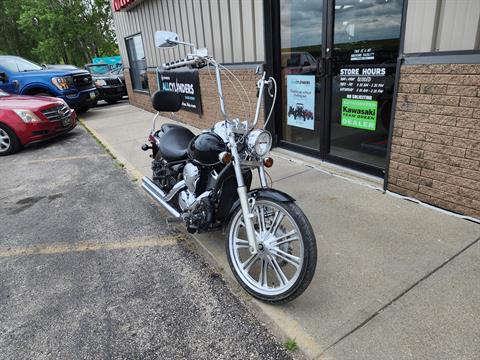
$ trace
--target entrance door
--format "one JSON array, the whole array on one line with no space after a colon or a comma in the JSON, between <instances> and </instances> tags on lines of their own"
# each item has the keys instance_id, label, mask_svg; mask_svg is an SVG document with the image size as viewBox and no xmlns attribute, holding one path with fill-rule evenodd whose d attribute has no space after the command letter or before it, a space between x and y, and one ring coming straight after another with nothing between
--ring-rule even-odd
<instances>
[{"instance_id":1,"label":"entrance door","mask_svg":"<svg viewBox=\"0 0 480 360\"><path fill-rule=\"evenodd\" d=\"M294 1L290 0L280 0L280 31L281 35L280 44L280 59L282 90L282 138L288 143L307 149L320 151L323 119L325 85L318 67L324 56L323 4L320 0L310 0Z\"/></svg>"},{"instance_id":2,"label":"entrance door","mask_svg":"<svg viewBox=\"0 0 480 360\"><path fill-rule=\"evenodd\" d=\"M400 36L400 28L403 5L403 0L280 0L280 40L282 96L281 144L298 150L316 154L320 158L364 168L365 170L381 174L385 166L391 107Z\"/></svg>"}]
</instances>

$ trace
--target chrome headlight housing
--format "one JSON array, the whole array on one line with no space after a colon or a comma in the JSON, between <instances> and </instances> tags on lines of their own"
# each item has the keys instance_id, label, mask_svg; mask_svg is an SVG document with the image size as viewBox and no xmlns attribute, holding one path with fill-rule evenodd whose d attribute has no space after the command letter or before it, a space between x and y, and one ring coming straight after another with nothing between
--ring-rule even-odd
<instances>
[{"instance_id":1,"label":"chrome headlight housing","mask_svg":"<svg viewBox=\"0 0 480 360\"><path fill-rule=\"evenodd\" d=\"M269 152L272 146L272 136L269 131L257 129L250 132L247 139L247 145L250 152L258 157L262 157L266 156Z\"/></svg>"}]
</instances>

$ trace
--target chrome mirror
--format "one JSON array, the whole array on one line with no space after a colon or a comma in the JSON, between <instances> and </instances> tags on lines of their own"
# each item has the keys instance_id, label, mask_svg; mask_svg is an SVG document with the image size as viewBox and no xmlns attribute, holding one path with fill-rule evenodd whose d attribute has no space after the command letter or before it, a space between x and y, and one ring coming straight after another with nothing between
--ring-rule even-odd
<instances>
[{"instance_id":1,"label":"chrome mirror","mask_svg":"<svg viewBox=\"0 0 480 360\"><path fill-rule=\"evenodd\" d=\"M155 45L157 48L166 47L172 47L176 46L179 42L178 38L178 34L174 33L175 32L161 31L157 31L155 34Z\"/></svg>"}]
</instances>

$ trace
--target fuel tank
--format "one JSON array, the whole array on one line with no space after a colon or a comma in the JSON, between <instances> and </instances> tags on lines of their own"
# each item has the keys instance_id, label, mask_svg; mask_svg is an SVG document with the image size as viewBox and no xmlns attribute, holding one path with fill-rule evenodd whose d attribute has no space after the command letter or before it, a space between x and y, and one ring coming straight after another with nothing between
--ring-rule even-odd
<instances>
[{"instance_id":1,"label":"fuel tank","mask_svg":"<svg viewBox=\"0 0 480 360\"><path fill-rule=\"evenodd\" d=\"M203 166L212 166L218 164L220 161L218 157L220 153L226 151L227 148L225 143L222 138L218 135L212 132L206 132L198 135L190 142L188 150L188 155L191 160L196 163Z\"/></svg>"}]
</instances>

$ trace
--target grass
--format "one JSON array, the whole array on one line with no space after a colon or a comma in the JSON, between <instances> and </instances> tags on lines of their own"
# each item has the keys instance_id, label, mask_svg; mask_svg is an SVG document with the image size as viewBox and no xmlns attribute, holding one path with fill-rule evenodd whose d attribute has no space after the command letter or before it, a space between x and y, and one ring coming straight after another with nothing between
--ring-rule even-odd
<instances>
[{"instance_id":1,"label":"grass","mask_svg":"<svg viewBox=\"0 0 480 360\"><path fill-rule=\"evenodd\" d=\"M95 140L104 150L114 161L115 159L116 164L119 168L124 169L125 165L119 161L118 160L117 158L103 142L84 124L83 120L79 119L79 122L83 127Z\"/></svg>"},{"instance_id":2,"label":"grass","mask_svg":"<svg viewBox=\"0 0 480 360\"><path fill-rule=\"evenodd\" d=\"M294 351L298 350L298 346L295 340L295 339L288 338L284 343L283 345L285 348L286 349L291 352L296 352Z\"/></svg>"}]
</instances>

